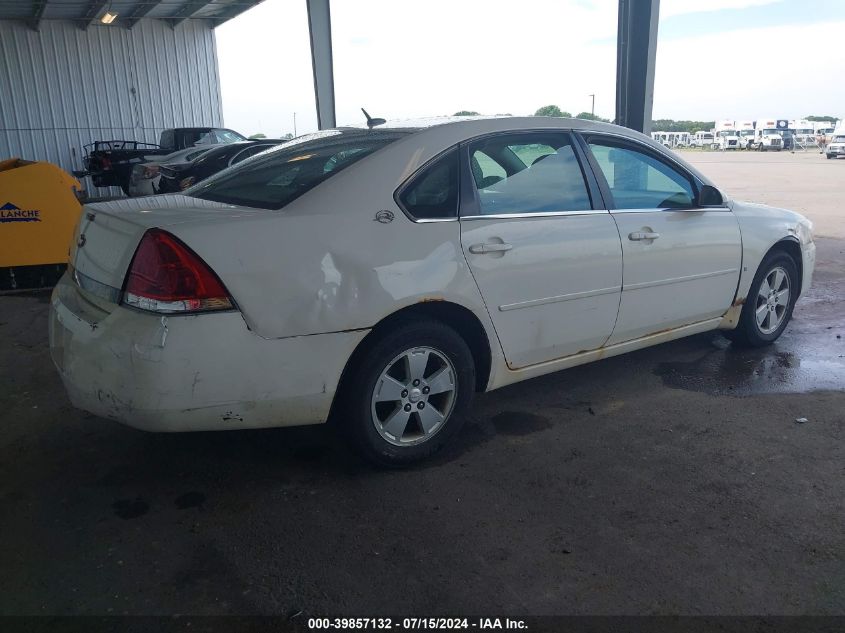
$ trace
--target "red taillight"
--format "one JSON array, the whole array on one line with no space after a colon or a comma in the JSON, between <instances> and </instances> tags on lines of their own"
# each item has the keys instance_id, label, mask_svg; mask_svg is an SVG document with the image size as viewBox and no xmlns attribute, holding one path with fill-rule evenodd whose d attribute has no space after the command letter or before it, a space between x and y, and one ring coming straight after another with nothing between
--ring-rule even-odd
<instances>
[{"instance_id":1,"label":"red taillight","mask_svg":"<svg viewBox=\"0 0 845 633\"><path fill-rule=\"evenodd\" d=\"M172 235L159 229L150 229L143 237L135 253L127 274L123 298L125 304L145 310L166 313L181 313L230 309L234 306L230 295L220 280L204 261L184 244Z\"/></svg>"}]
</instances>

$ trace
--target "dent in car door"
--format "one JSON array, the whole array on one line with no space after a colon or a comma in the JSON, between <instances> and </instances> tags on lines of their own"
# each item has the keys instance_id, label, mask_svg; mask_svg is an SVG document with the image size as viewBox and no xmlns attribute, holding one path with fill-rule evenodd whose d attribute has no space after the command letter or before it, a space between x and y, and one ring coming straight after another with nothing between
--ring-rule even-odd
<instances>
[{"instance_id":1,"label":"dent in car door","mask_svg":"<svg viewBox=\"0 0 845 633\"><path fill-rule=\"evenodd\" d=\"M461 227L462 248L486 304L509 366L518 368L601 347L610 335L616 318L621 287L622 255L618 233L608 210L593 208L581 166L568 133L497 134L465 147L462 186Z\"/></svg>"},{"instance_id":2,"label":"dent in car door","mask_svg":"<svg viewBox=\"0 0 845 633\"><path fill-rule=\"evenodd\" d=\"M592 135L586 137L600 178L604 177L612 200L611 211L621 237L624 263L623 286L618 319L608 345L630 340L661 331L721 316L728 310L735 294L741 267L741 236L736 218L727 207L708 208L694 207L698 186L694 179L677 165L671 164L646 147L630 141Z\"/></svg>"}]
</instances>

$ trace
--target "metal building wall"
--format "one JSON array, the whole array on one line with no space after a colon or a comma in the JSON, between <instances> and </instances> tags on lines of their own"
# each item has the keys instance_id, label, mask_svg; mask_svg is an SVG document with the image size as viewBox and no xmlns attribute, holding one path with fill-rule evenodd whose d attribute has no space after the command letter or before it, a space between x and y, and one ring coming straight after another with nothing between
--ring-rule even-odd
<instances>
[{"instance_id":1,"label":"metal building wall","mask_svg":"<svg viewBox=\"0 0 845 633\"><path fill-rule=\"evenodd\" d=\"M96 140L126 139L157 143L162 129L184 126L219 126L223 125L215 35L210 22L187 20L174 29L162 20L141 20L133 29L93 25L84 31L71 22L45 21L37 32L18 22L0 21L0 160L10 157L50 161L69 171L82 168L82 146ZM85 185L91 195L116 194L117 190L97 189L87 180Z\"/></svg>"}]
</instances>

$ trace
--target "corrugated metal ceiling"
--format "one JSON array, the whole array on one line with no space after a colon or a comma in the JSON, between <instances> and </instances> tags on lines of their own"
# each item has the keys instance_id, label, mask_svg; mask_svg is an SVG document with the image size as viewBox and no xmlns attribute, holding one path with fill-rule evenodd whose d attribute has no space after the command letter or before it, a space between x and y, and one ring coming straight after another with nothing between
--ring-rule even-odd
<instances>
[{"instance_id":1,"label":"corrugated metal ceiling","mask_svg":"<svg viewBox=\"0 0 845 633\"><path fill-rule=\"evenodd\" d=\"M156 19L168 21L174 27L188 19L209 19L215 27L258 4L263 0L0 0L0 20L12 20L23 21L36 29L44 20L68 20L76 22L83 29L93 24L101 25L100 19L107 11L118 16L109 26L131 28L142 19Z\"/></svg>"}]
</instances>

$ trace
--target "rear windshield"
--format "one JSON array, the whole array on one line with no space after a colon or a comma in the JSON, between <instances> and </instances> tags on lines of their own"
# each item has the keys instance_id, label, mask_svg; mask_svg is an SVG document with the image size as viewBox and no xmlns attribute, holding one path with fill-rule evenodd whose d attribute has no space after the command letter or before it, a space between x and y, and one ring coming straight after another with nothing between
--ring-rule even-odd
<instances>
[{"instance_id":1,"label":"rear windshield","mask_svg":"<svg viewBox=\"0 0 845 633\"><path fill-rule=\"evenodd\" d=\"M405 131L377 132L342 132L335 129L298 138L226 170L186 191L185 194L197 198L231 204L275 210L280 209L340 171L407 134Z\"/></svg>"}]
</instances>

